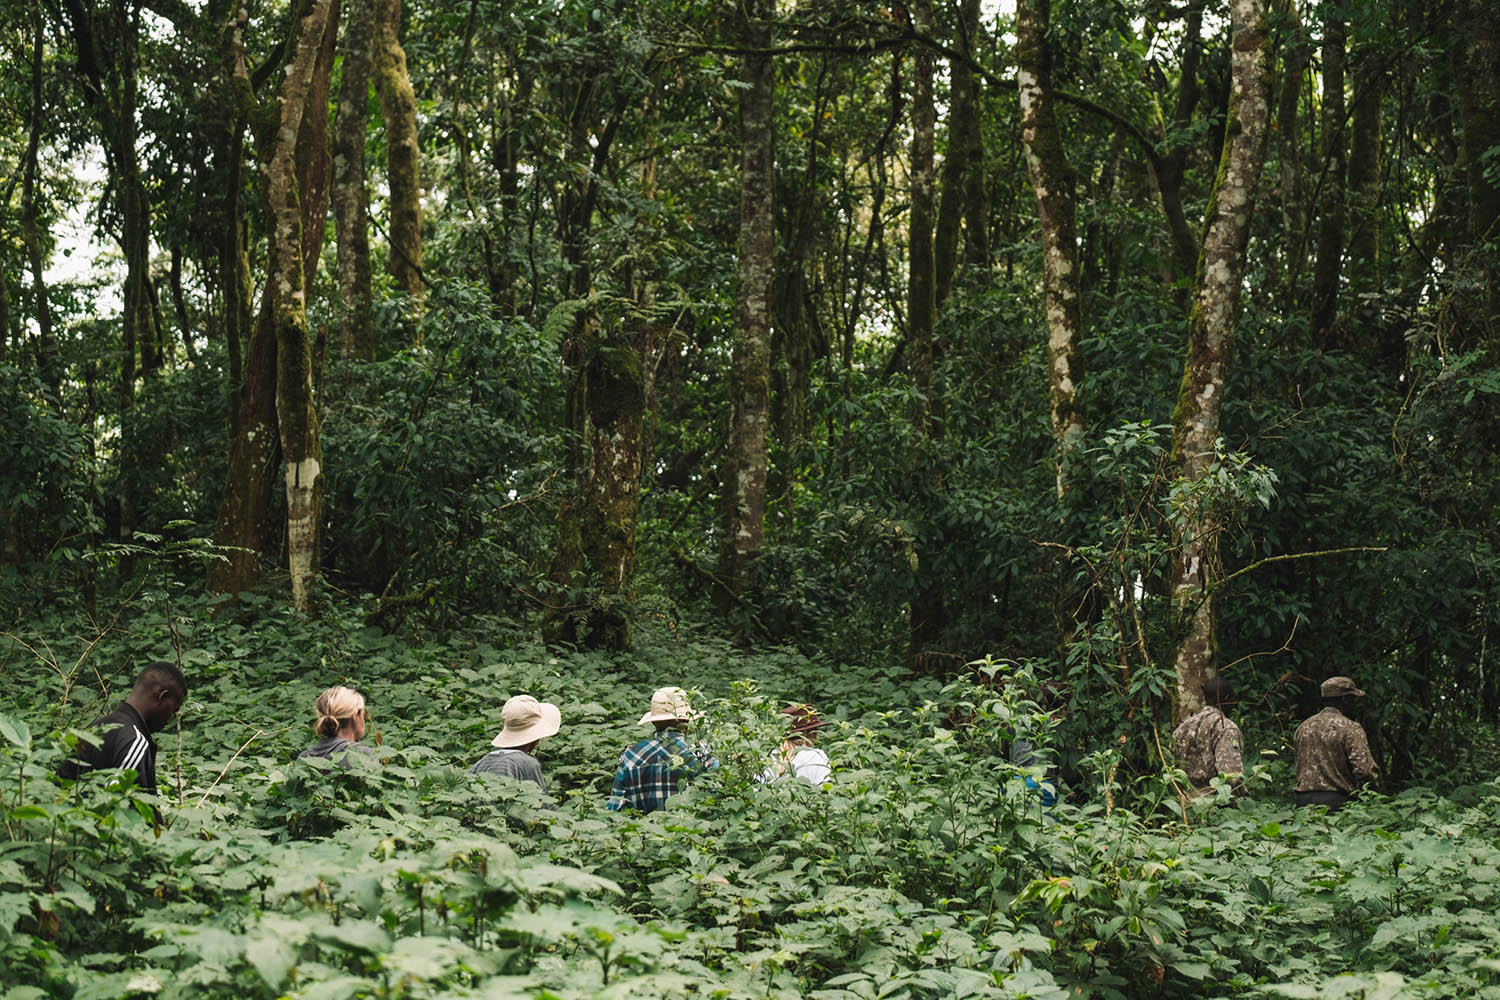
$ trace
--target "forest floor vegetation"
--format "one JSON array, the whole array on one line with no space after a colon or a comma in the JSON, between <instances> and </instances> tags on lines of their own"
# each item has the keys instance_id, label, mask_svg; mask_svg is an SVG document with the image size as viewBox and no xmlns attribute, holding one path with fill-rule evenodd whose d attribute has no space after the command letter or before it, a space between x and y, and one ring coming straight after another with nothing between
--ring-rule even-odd
<instances>
[{"instance_id":1,"label":"forest floor vegetation","mask_svg":"<svg viewBox=\"0 0 1500 1000\"><path fill-rule=\"evenodd\" d=\"M776 650L747 652L684 627L642 635L632 655L548 651L498 619L425 641L388 635L335 608L309 622L267 599L222 613L181 594L136 608L107 630L57 614L0 636L0 958L4 998L689 997L859 999L882 997L1500 997L1500 787L1490 783L1365 797L1337 816L1291 808L1285 760L1252 767L1248 800L1230 802L1227 788L1183 809L1172 770L1122 779L1107 750L1087 756L1071 799L1045 811L1006 752L1015 731L1049 732L1049 718L1032 699L1031 664L989 663L965 679L885 677ZM160 657L180 662L193 688L176 726L158 735L164 825L154 826L148 798L94 775L69 786L51 776L81 727L119 696L130 663ZM722 767L649 816L611 814L604 808L618 751L642 734L635 720L658 684L688 686ZM523 691L561 706L563 729L540 750L555 803L533 785L466 771L489 747L505 697ZM366 694L379 762L357 760L349 773L295 755L313 739L311 710L318 689L345 682ZM825 786L757 780L780 735L786 701L811 701L829 724L818 735L835 768Z\"/></svg>"}]
</instances>

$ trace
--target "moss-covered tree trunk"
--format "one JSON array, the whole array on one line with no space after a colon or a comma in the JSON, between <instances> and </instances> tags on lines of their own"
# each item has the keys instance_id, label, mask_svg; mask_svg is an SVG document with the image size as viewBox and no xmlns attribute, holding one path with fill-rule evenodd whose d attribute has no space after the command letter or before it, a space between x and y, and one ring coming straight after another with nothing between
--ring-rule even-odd
<instances>
[{"instance_id":1,"label":"moss-covered tree trunk","mask_svg":"<svg viewBox=\"0 0 1500 1000\"><path fill-rule=\"evenodd\" d=\"M581 395L587 407L588 467L578 496L565 502L560 510L558 547L548 574L556 596L544 609L541 634L547 643L568 642L588 648L622 650L631 646L632 584L636 560L636 527L642 457L646 387L641 337L627 336L607 342L596 318L586 313L577 332L579 364L585 386Z\"/></svg>"},{"instance_id":2,"label":"moss-covered tree trunk","mask_svg":"<svg viewBox=\"0 0 1500 1000\"><path fill-rule=\"evenodd\" d=\"M311 608L311 585L319 569L319 527L321 515L321 451L314 394L312 354L306 313L308 283L303 255L304 199L315 205L319 198L308 182L321 172L326 190L327 120L326 112L332 48L324 42L335 34L335 0L315 0L302 21L295 54L282 83L279 124L267 172L268 195L273 221L270 248L270 279L275 289L274 317L277 359L276 408L284 461L287 510L287 553L293 604L304 613ZM313 126L315 141L299 145L305 122ZM319 58L326 49L330 58ZM321 222L321 215L307 223Z\"/></svg>"},{"instance_id":3,"label":"moss-covered tree trunk","mask_svg":"<svg viewBox=\"0 0 1500 1000\"><path fill-rule=\"evenodd\" d=\"M1318 203L1318 235L1314 268L1310 323L1314 345L1323 351L1337 346L1340 339L1335 328L1338 311L1338 299L1345 230L1345 191L1348 135L1346 127L1345 76L1346 10L1341 0L1323 0L1322 85L1321 131L1322 177Z\"/></svg>"},{"instance_id":4,"label":"moss-covered tree trunk","mask_svg":"<svg viewBox=\"0 0 1500 1000\"><path fill-rule=\"evenodd\" d=\"M1022 140L1038 209L1042 239L1044 290L1048 338L1050 414L1056 448L1057 492L1060 498L1066 493L1066 467L1070 454L1081 444L1085 425L1079 395L1083 367L1081 346L1082 330L1075 220L1075 177L1063 146L1055 114L1049 41L1050 0L1020 0L1017 6L1017 74L1019 90Z\"/></svg>"},{"instance_id":5,"label":"moss-covered tree trunk","mask_svg":"<svg viewBox=\"0 0 1500 1000\"><path fill-rule=\"evenodd\" d=\"M568 440L563 468L573 492L559 510L557 547L548 575L551 598L544 607L541 630L544 641L577 643L593 648L625 648L630 643L630 578L634 569L634 539L644 394L639 338L604 335L594 301L589 236L599 195L599 179L609 172L609 155L625 109L626 91L612 87L612 67L597 56L575 61L576 74L564 89L571 161L589 167L572 173L559 195L557 235L564 263L562 285L568 317L561 347ZM592 39L601 33L598 19L590 19L587 30Z\"/></svg>"},{"instance_id":6,"label":"moss-covered tree trunk","mask_svg":"<svg viewBox=\"0 0 1500 1000\"><path fill-rule=\"evenodd\" d=\"M635 537L640 475L644 392L642 358L633 343L620 343L597 347L588 366L589 419L592 430L591 464L580 525L580 545L589 577L599 592L589 617L587 645L594 648L626 649L631 641L630 596L636 558Z\"/></svg>"},{"instance_id":7,"label":"moss-covered tree trunk","mask_svg":"<svg viewBox=\"0 0 1500 1000\"><path fill-rule=\"evenodd\" d=\"M722 480L723 526L717 567L722 592L716 597L722 611L755 585L754 572L763 545L767 470L767 436L770 408L770 357L774 268L774 73L771 57L764 51L771 46L774 5L768 0L745 0L740 36L749 52L743 59L742 75L748 86L740 92L741 163L737 327L731 362L729 443Z\"/></svg>"},{"instance_id":8,"label":"moss-covered tree trunk","mask_svg":"<svg viewBox=\"0 0 1500 1000\"><path fill-rule=\"evenodd\" d=\"M239 116L253 126L263 175L267 178L267 209L275 227L269 241L268 277L244 364L225 486L219 504L214 535L216 544L232 547L227 562L210 563L207 585L211 592L233 594L253 586L259 581L261 556L273 550L284 526L272 523L270 514L282 458L284 437L279 416L281 389L282 295L290 289L302 309L303 340L306 344L305 298L322 249L329 194L328 115L306 110L327 108L337 19L335 0L318 0L298 25L291 48L294 60L303 58L307 32L316 29L312 68L298 78L304 108L293 131L286 135L279 101L257 102L245 62L243 32L246 21L237 15L225 31L225 55ZM319 485L306 460L322 460L305 427L292 429L298 440L296 489ZM289 194L299 210L298 241L288 258L285 250L282 212ZM271 190L272 164L285 163L287 141L295 142L290 154L294 170L293 187ZM288 360L293 373L302 364L311 379L311 358L304 362L294 356ZM285 272L288 259L300 263L301 276L294 280ZM290 66L277 97L284 97L294 75ZM316 504L316 494L298 496L299 505ZM294 384L287 409L295 408L297 388ZM308 558L305 537L300 558ZM316 516L312 542L316 546Z\"/></svg>"},{"instance_id":9,"label":"moss-covered tree trunk","mask_svg":"<svg viewBox=\"0 0 1500 1000\"><path fill-rule=\"evenodd\" d=\"M1247 248L1268 131L1268 37L1265 0L1231 0L1231 93L1226 115L1225 142L1211 198L1190 316L1188 352L1173 418L1173 458L1179 477L1192 483L1202 478L1213 464ZM1176 541L1172 595L1174 615L1182 636L1176 651L1177 711L1181 716L1197 710L1202 704L1201 685L1214 666L1214 623L1210 589L1216 561L1214 525L1202 515L1190 513Z\"/></svg>"},{"instance_id":10,"label":"moss-covered tree trunk","mask_svg":"<svg viewBox=\"0 0 1500 1000\"><path fill-rule=\"evenodd\" d=\"M390 203L390 270L398 288L415 299L423 295L420 153L415 97L407 69L406 57L400 41L401 0L373 0L376 26L375 72L385 126L388 155L387 174Z\"/></svg>"},{"instance_id":11,"label":"moss-covered tree trunk","mask_svg":"<svg viewBox=\"0 0 1500 1000\"><path fill-rule=\"evenodd\" d=\"M244 31L248 17L237 12L224 27L222 42L231 111L224 145L226 154L234 158L227 166L232 185L225 195L225 236L220 267L225 287L226 335L232 340L241 333L248 338L243 365L230 367L232 426L226 482L217 508L213 542L224 549L225 559L207 564L207 588L211 593L236 594L257 584L260 576L260 555L268 546L267 512L272 502L281 448L276 416L276 344L272 304L273 284L263 297L252 329L250 322L253 287L237 185L241 170L238 160L243 151L243 127L255 123L259 132L267 129L255 99L244 52Z\"/></svg>"},{"instance_id":12,"label":"moss-covered tree trunk","mask_svg":"<svg viewBox=\"0 0 1500 1000\"><path fill-rule=\"evenodd\" d=\"M372 297L365 168L367 113L374 41L374 0L349 0L346 13L340 90L333 144L333 175L332 200L336 226L338 283L340 298L341 353L346 359L375 360L376 347L372 316Z\"/></svg>"}]
</instances>

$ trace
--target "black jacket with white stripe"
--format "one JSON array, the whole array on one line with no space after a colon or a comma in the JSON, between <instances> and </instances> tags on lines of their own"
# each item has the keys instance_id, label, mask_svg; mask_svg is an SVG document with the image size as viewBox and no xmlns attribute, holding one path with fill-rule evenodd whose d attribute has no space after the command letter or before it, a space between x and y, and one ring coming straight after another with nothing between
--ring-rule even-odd
<instances>
[{"instance_id":1,"label":"black jacket with white stripe","mask_svg":"<svg viewBox=\"0 0 1500 1000\"><path fill-rule=\"evenodd\" d=\"M86 770L135 770L137 787L153 794L157 793L156 766L157 749L145 720L137 710L127 702L91 723L89 728L102 734L102 742L96 747L80 741L77 758L63 763L59 769L61 777L73 779Z\"/></svg>"}]
</instances>

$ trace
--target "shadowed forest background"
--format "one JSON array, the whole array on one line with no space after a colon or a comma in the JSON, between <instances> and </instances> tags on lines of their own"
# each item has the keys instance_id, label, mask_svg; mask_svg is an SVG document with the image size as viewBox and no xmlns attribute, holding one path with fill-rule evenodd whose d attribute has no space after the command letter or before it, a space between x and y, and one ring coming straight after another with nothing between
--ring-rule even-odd
<instances>
[{"instance_id":1,"label":"shadowed forest background","mask_svg":"<svg viewBox=\"0 0 1500 1000\"><path fill-rule=\"evenodd\" d=\"M437 726L407 689L501 651L533 673L484 675L505 691L576 670L576 708L624 713L659 681L701 688L774 726L772 696L815 700L846 724L934 701L945 733L986 697L1039 698L1081 799L1104 811L1160 807L1166 735L1215 673L1233 681L1249 744L1276 752L1260 797L1285 798L1289 736L1327 675L1351 675L1369 695L1364 721L1390 790L1444 791L1494 777L1500 681L1487 641L1500 621L1500 19L1480 0L938 3L423 0L0 0L0 662L32 734L83 724L133 659L172 658L223 698L345 679L410 703L409 727ZM1192 983L1303 981L1299 967L1231 970L1123 944L1116 972L1049 970L1057 985L1142 996L1179 962ZM767 982L797 995L852 965L807 972L781 960ZM601 735L594 764L575 743L578 788L609 770L615 743ZM1063 907L1050 868L1015 904ZM1029 943L997 948L1029 969Z\"/></svg>"}]
</instances>

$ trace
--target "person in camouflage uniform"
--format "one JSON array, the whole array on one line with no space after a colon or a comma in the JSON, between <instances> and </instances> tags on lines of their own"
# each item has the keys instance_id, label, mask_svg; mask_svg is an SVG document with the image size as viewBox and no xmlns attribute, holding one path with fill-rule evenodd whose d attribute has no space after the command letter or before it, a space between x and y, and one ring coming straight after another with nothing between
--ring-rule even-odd
<instances>
[{"instance_id":1,"label":"person in camouflage uniform","mask_svg":"<svg viewBox=\"0 0 1500 1000\"><path fill-rule=\"evenodd\" d=\"M1324 681L1320 687L1323 709L1299 725L1295 735L1297 770L1296 802L1297 806L1326 805L1330 812L1336 812L1365 785L1378 786L1379 770L1371 754L1363 727L1352 718L1357 702L1364 694L1349 677L1335 676Z\"/></svg>"},{"instance_id":2,"label":"person in camouflage uniform","mask_svg":"<svg viewBox=\"0 0 1500 1000\"><path fill-rule=\"evenodd\" d=\"M1184 721L1174 731L1172 737L1174 754L1193 785L1194 798L1210 792L1212 779L1221 774L1233 776L1233 795L1243 795L1242 738L1240 728L1224 714L1222 709L1235 701L1231 684L1220 677L1207 679L1202 688L1204 707Z\"/></svg>"}]
</instances>

